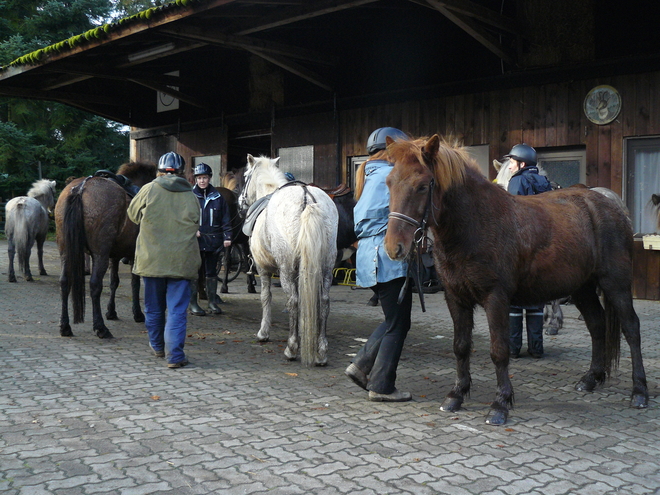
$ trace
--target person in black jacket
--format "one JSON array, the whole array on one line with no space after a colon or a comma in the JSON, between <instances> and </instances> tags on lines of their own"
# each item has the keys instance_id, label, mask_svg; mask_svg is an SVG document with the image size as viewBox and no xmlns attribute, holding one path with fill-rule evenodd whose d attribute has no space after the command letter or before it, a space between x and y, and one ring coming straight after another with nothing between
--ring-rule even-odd
<instances>
[{"instance_id":1,"label":"person in black jacket","mask_svg":"<svg viewBox=\"0 0 660 495\"><path fill-rule=\"evenodd\" d=\"M537 154L534 148L526 144L519 144L514 146L506 157L510 159L510 171L514 173L508 185L508 192L515 195L533 195L552 190L551 185L547 177L540 175L537 166ZM524 309L527 329L528 354L536 359L542 358L544 353L543 344L543 327L544 305L530 307L512 306L509 315L510 339L510 356L518 359L522 345L523 311Z\"/></svg>"},{"instance_id":2,"label":"person in black jacket","mask_svg":"<svg viewBox=\"0 0 660 495\"><path fill-rule=\"evenodd\" d=\"M204 163L200 163L194 169L196 184L193 190L199 201L200 207L200 227L197 235L202 262L198 276L200 280L205 278L209 312L216 314L223 314L218 304L220 300L216 293L217 289L217 265L220 254L224 248L231 246L232 236L232 229L229 209L223 197L210 183L212 175L212 170L210 166ZM197 280L193 280L191 284L190 313L194 315L203 316L207 313L200 307L197 300L198 294Z\"/></svg>"}]
</instances>

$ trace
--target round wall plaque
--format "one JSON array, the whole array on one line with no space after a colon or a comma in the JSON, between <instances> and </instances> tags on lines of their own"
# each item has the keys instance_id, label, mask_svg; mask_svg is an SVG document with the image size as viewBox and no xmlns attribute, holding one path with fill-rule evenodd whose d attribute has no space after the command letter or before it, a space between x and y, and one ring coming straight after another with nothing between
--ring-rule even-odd
<instances>
[{"instance_id":1,"label":"round wall plaque","mask_svg":"<svg viewBox=\"0 0 660 495\"><path fill-rule=\"evenodd\" d=\"M621 98L617 90L611 86L607 85L600 85L593 88L586 96L584 102L584 111L587 118L592 122L599 125L607 124L613 121L619 114L621 107Z\"/></svg>"}]
</instances>

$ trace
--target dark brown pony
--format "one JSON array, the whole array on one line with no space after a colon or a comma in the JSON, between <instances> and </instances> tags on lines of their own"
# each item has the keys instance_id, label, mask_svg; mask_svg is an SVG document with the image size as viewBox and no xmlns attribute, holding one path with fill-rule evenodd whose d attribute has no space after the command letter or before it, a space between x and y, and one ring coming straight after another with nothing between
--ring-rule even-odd
<instances>
[{"instance_id":1,"label":"dark brown pony","mask_svg":"<svg viewBox=\"0 0 660 495\"><path fill-rule=\"evenodd\" d=\"M641 351L639 320L634 310L631 290L633 233L624 212L605 196L584 188L567 188L532 196L513 196L483 177L466 151L443 142L435 135L429 139L394 142L388 138L389 160L395 164L386 181L390 190L390 216L384 247L392 259L404 259L410 254L412 246L431 230L434 241L435 265L444 285L447 304L454 323L454 350L457 361L457 380L442 405L442 410L454 412L459 409L470 390L471 379L469 368L475 305L485 308L491 337L490 354L496 369L497 393L486 422L495 425L505 425L514 396L509 374L509 305L535 305L570 295L583 316L592 339L592 358L589 370L576 385L577 390L590 391L603 382L618 363L621 328L631 350L633 388L630 406L644 409L648 404L648 393ZM596 292L599 286L604 296L604 309Z\"/></svg>"},{"instance_id":2,"label":"dark brown pony","mask_svg":"<svg viewBox=\"0 0 660 495\"><path fill-rule=\"evenodd\" d=\"M92 256L92 269L89 282L93 314L93 329L99 338L113 338L112 334L105 325L101 312L100 299L104 276L110 264L111 268L110 287L111 293L107 308L106 319L117 319L115 308L115 292L119 285L118 264L123 257L133 260L138 229L127 217L127 209L132 197L124 188L110 178L96 177L74 179L67 185L60 195L55 208L57 239L61 260L61 272L60 283L62 307L59 333L63 336L73 336L69 320L68 299L71 292L74 319L74 323L84 323L85 303L84 256L86 252ZM121 166L117 173L129 178L135 186L140 187L156 178L156 167L152 164L133 162ZM139 277L132 275L133 315L136 322L145 321L139 302Z\"/></svg>"}]
</instances>

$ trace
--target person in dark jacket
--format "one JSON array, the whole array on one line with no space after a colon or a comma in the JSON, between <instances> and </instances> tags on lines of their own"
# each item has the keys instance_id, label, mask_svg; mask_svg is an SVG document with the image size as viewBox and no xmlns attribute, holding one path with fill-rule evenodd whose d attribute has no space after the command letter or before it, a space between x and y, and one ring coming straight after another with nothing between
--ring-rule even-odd
<instances>
[{"instance_id":1,"label":"person in dark jacket","mask_svg":"<svg viewBox=\"0 0 660 495\"><path fill-rule=\"evenodd\" d=\"M212 170L210 166L204 163L200 163L194 169L196 184L192 190L199 200L200 210L200 225L197 235L202 262L198 276L200 280L204 279L208 298L208 311L217 314L223 314L218 304L220 300L216 293L217 289L217 265L219 256L223 249L231 246L232 236L231 220L228 206L222 196L210 183L212 175ZM190 313L194 315L203 316L207 313L198 305L198 281L194 280L191 284Z\"/></svg>"},{"instance_id":2,"label":"person in dark jacket","mask_svg":"<svg viewBox=\"0 0 660 495\"><path fill-rule=\"evenodd\" d=\"M508 191L515 195L533 195L552 190L550 182L546 177L539 174L537 163L537 154L534 148L526 144L519 144L514 146L506 157L510 159L510 170L513 174L508 186ZM531 307L511 306L509 316L510 338L510 357L519 358L522 345L523 311L525 312L527 331L528 354L535 359L541 359L544 353L543 344L543 327L544 305Z\"/></svg>"}]
</instances>

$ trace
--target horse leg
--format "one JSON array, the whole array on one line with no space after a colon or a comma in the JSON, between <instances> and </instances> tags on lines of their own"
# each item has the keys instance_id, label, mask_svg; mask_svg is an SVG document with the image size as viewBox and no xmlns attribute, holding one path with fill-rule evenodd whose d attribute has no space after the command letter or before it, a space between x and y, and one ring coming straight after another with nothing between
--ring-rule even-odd
<instances>
[{"instance_id":1,"label":"horse leg","mask_svg":"<svg viewBox=\"0 0 660 495\"><path fill-rule=\"evenodd\" d=\"M469 395L471 382L470 369L470 356L472 345L472 333L474 324L473 317L473 308L463 306L450 294L446 293L446 301L452 317L454 328L454 335L453 348L457 363L457 375L455 384L451 391L447 395L440 408L442 411L453 412L458 411L461 407L465 396Z\"/></svg>"},{"instance_id":2,"label":"horse leg","mask_svg":"<svg viewBox=\"0 0 660 495\"><path fill-rule=\"evenodd\" d=\"M107 310L105 315L107 320L117 320L118 316L116 311L115 298L116 292L119 285L118 264L118 260L114 259L110 259L110 295L107 306Z\"/></svg>"},{"instance_id":3,"label":"horse leg","mask_svg":"<svg viewBox=\"0 0 660 495\"><path fill-rule=\"evenodd\" d=\"M254 262L251 255L249 251L249 245L245 244L243 247L243 253L245 260L247 268L247 293L256 293L256 278L254 274L255 267Z\"/></svg>"},{"instance_id":4,"label":"horse leg","mask_svg":"<svg viewBox=\"0 0 660 495\"><path fill-rule=\"evenodd\" d=\"M92 303L93 317L93 329L99 338L113 338L113 336L104 323L100 302L102 288L103 278L108 268L109 260L108 256L93 255L92 271L89 282L90 288L90 295Z\"/></svg>"},{"instance_id":5,"label":"horse leg","mask_svg":"<svg viewBox=\"0 0 660 495\"><path fill-rule=\"evenodd\" d=\"M38 258L39 274L42 276L46 276L48 275L45 268L43 261L43 247L45 240L45 236L43 237L37 237L36 241Z\"/></svg>"},{"instance_id":6,"label":"horse leg","mask_svg":"<svg viewBox=\"0 0 660 495\"><path fill-rule=\"evenodd\" d=\"M633 387L630 406L639 409L648 407L648 390L641 349L640 322L633 305L632 295L629 289L629 285L622 289L622 285L618 284L613 285L614 290L605 282L601 280L601 284L605 297L606 305L610 305L614 311L621 325L622 330L631 352L632 372Z\"/></svg>"},{"instance_id":7,"label":"horse leg","mask_svg":"<svg viewBox=\"0 0 660 495\"><path fill-rule=\"evenodd\" d=\"M544 311L544 323L546 324L545 335L557 335L563 324L563 314L559 298L546 305Z\"/></svg>"},{"instance_id":8,"label":"horse leg","mask_svg":"<svg viewBox=\"0 0 660 495\"><path fill-rule=\"evenodd\" d=\"M261 282L261 292L260 296L262 307L262 317L261 326L256 338L261 342L266 342L269 340L269 336L271 324L271 303L272 299L271 286L271 273L267 272L264 270L259 269L259 274Z\"/></svg>"},{"instance_id":9,"label":"horse leg","mask_svg":"<svg viewBox=\"0 0 660 495\"><path fill-rule=\"evenodd\" d=\"M140 276L131 273L132 304L132 308L133 316L135 322L140 323L145 321L145 317L142 311L140 304Z\"/></svg>"},{"instance_id":10,"label":"horse leg","mask_svg":"<svg viewBox=\"0 0 660 495\"><path fill-rule=\"evenodd\" d=\"M15 245L13 240L13 236L8 236L8 251L9 265L8 282L14 283L18 281L17 280L15 274L14 264L15 252L16 252Z\"/></svg>"},{"instance_id":11,"label":"horse leg","mask_svg":"<svg viewBox=\"0 0 660 495\"><path fill-rule=\"evenodd\" d=\"M297 273L292 274L288 269L280 269L280 282L283 290L288 296L286 306L289 317L289 335L286 347L284 353L286 358L292 361L297 358L299 350L299 296L297 282Z\"/></svg>"},{"instance_id":12,"label":"horse leg","mask_svg":"<svg viewBox=\"0 0 660 495\"><path fill-rule=\"evenodd\" d=\"M318 341L316 364L318 366L323 366L327 365L327 355L328 343L326 334L327 324L327 320L329 315L330 305L330 292L333 280L332 270L330 270L324 275L322 290L319 304L320 308L319 318L320 326Z\"/></svg>"},{"instance_id":13,"label":"horse leg","mask_svg":"<svg viewBox=\"0 0 660 495\"><path fill-rule=\"evenodd\" d=\"M606 360L605 323L605 313L598 297L595 284L589 283L581 288L572 295L575 306L583 316L592 341L592 354L590 367L586 374L579 381L574 388L579 391L593 391L598 384L602 383L606 380L608 371L608 364Z\"/></svg>"},{"instance_id":14,"label":"horse leg","mask_svg":"<svg viewBox=\"0 0 660 495\"><path fill-rule=\"evenodd\" d=\"M73 335L70 324L68 309L68 300L70 291L70 287L65 266L66 262L62 261L61 266L60 286L61 302L60 334L62 337L72 337Z\"/></svg>"},{"instance_id":15,"label":"horse leg","mask_svg":"<svg viewBox=\"0 0 660 495\"><path fill-rule=\"evenodd\" d=\"M491 405L491 409L486 419L486 423L492 425L503 425L507 422L509 409L513 406L514 394L509 375L510 340L509 327L509 300L503 297L491 296L484 306L487 316L490 338L490 355L496 371L497 387L496 397Z\"/></svg>"},{"instance_id":16,"label":"horse leg","mask_svg":"<svg viewBox=\"0 0 660 495\"><path fill-rule=\"evenodd\" d=\"M223 293L228 293L228 287L229 269L232 251L235 246L231 245L227 248L225 248L223 259L223 267L224 275L220 292Z\"/></svg>"}]
</instances>

